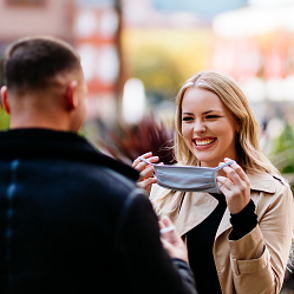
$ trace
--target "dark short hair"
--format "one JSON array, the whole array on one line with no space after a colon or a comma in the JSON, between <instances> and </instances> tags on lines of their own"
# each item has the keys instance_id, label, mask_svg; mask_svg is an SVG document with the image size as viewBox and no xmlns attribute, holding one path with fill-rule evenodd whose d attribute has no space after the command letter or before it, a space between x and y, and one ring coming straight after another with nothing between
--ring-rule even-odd
<instances>
[{"instance_id":1,"label":"dark short hair","mask_svg":"<svg viewBox=\"0 0 294 294\"><path fill-rule=\"evenodd\" d=\"M71 45L59 39L47 36L36 36L23 38L11 44L7 49L4 55L4 67L6 84L9 90L21 92L24 91L33 91L46 88L48 84L57 74L81 69L80 60L79 56Z\"/></svg>"}]
</instances>

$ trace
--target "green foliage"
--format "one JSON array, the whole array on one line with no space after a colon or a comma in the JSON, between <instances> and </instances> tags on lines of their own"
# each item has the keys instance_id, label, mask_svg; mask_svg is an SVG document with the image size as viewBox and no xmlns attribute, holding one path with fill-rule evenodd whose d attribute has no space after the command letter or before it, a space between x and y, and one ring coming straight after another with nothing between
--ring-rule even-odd
<instances>
[{"instance_id":1,"label":"green foliage","mask_svg":"<svg viewBox=\"0 0 294 294\"><path fill-rule=\"evenodd\" d=\"M294 190L294 136L292 127L286 122L284 129L278 137L273 140L269 157L272 162L278 169L289 181Z\"/></svg>"},{"instance_id":2,"label":"green foliage","mask_svg":"<svg viewBox=\"0 0 294 294\"><path fill-rule=\"evenodd\" d=\"M179 86L185 79L181 72L173 61L171 57L164 52L160 50L153 50L150 48L142 52L140 57L141 61L136 62L133 70L133 74L137 77L143 81L147 91L158 92L162 92L169 96L175 96Z\"/></svg>"},{"instance_id":3,"label":"green foliage","mask_svg":"<svg viewBox=\"0 0 294 294\"><path fill-rule=\"evenodd\" d=\"M7 130L9 127L10 122L10 118L2 108L1 106L0 108L0 128L1 132L3 130Z\"/></svg>"},{"instance_id":4,"label":"green foliage","mask_svg":"<svg viewBox=\"0 0 294 294\"><path fill-rule=\"evenodd\" d=\"M282 132L277 138L273 140L272 145L272 149L270 155L270 157L273 162L278 169L283 173L290 173L294 172L294 136L293 131L291 127L287 122Z\"/></svg>"}]
</instances>

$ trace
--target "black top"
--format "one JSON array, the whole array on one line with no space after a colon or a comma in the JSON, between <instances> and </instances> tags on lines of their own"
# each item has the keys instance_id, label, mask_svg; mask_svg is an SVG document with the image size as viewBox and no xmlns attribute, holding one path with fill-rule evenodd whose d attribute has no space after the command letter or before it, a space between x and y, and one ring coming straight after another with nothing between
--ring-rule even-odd
<instances>
[{"instance_id":1,"label":"black top","mask_svg":"<svg viewBox=\"0 0 294 294\"><path fill-rule=\"evenodd\" d=\"M205 294L209 293L218 294L222 294L213 256L213 246L217 230L227 206L225 198L223 194L210 194L220 202L212 213L200 224L187 233L187 241L190 265L195 275L196 285L199 294ZM231 215L230 221L233 227L230 237L231 240L237 240L241 238L251 231L257 225L257 217L254 212L255 208L254 202L251 199L247 206L242 211L237 214Z\"/></svg>"},{"instance_id":2,"label":"black top","mask_svg":"<svg viewBox=\"0 0 294 294\"><path fill-rule=\"evenodd\" d=\"M214 241L217 229L227 206L224 195L220 194L212 194L219 201L218 205L212 213L200 224L187 233L187 241L189 256L190 267L191 267L195 275L196 287L199 293L200 294L205 294L209 293L214 294L221 294L220 285L218 279L212 252L213 248Z\"/></svg>"}]
</instances>

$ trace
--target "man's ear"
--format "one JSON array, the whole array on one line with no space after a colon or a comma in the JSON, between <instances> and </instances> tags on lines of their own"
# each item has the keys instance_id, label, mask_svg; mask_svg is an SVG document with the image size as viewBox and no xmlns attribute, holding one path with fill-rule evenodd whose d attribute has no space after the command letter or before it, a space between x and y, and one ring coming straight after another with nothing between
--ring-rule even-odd
<instances>
[{"instance_id":1,"label":"man's ear","mask_svg":"<svg viewBox=\"0 0 294 294\"><path fill-rule=\"evenodd\" d=\"M2 106L5 111L9 116L10 114L10 108L8 100L7 87L8 86L2 86L1 91L2 102Z\"/></svg>"},{"instance_id":2,"label":"man's ear","mask_svg":"<svg viewBox=\"0 0 294 294\"><path fill-rule=\"evenodd\" d=\"M66 103L68 107L69 110L73 110L77 107L78 103L76 95L77 83L76 79L70 82L70 83L67 87L65 95Z\"/></svg>"}]
</instances>

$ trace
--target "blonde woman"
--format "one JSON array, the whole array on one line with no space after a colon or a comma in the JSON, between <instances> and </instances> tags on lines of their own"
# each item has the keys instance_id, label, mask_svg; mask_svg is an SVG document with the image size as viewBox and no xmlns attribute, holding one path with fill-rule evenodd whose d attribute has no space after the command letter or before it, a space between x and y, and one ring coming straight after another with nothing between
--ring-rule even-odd
<instances>
[{"instance_id":1,"label":"blonde woman","mask_svg":"<svg viewBox=\"0 0 294 294\"><path fill-rule=\"evenodd\" d=\"M175 144L175 155L179 166L200 166L194 176L198 178L203 170L213 170L217 174L214 190L184 191L183 186L186 175L178 174L172 190L155 184L159 179L151 175L158 158L147 152L142 157L153 164L149 164L137 158L132 165L141 172L141 180L137 183L149 192L152 183L150 198L159 217L169 216L186 242L188 249L190 265L195 275L198 293L225 294L267 294L279 293L283 282L292 237L293 223L293 196L289 186L262 152L259 146L259 138L260 130L247 100L240 88L231 78L216 72L202 71L193 76L184 83L177 96Z\"/></svg>"}]
</instances>

